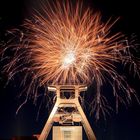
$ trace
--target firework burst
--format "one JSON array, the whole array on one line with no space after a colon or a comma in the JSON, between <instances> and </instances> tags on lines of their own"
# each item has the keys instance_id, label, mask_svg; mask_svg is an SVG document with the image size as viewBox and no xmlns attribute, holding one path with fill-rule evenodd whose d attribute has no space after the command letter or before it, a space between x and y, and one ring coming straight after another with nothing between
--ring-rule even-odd
<instances>
[{"instance_id":1,"label":"firework burst","mask_svg":"<svg viewBox=\"0 0 140 140\"><path fill-rule=\"evenodd\" d=\"M135 45L128 45L126 40L124 39L125 37L121 33L117 33L113 35L110 34L110 29L116 21L114 22L109 21L106 23L101 23L101 17L100 13L96 12L92 12L89 8L87 9L83 8L83 5L77 2L76 6L74 6L68 1L64 3L58 1L52 4L48 3L47 2L47 6L42 5L42 12L36 12L31 20L26 20L24 27L24 32L18 31L16 29L16 37L13 31L14 36L12 40L6 48L4 52L9 49L12 50L13 54L8 61L8 65L5 65L4 69L9 75L9 80L16 74L23 73L24 77L21 83L26 87L24 91L26 91L27 97L26 99L33 95L35 101L38 96L37 92L39 87L43 87L46 88L48 84L84 84L89 85L93 83L96 88L96 92L93 95L92 110L96 110L96 117L99 118L99 112L105 113L109 107L107 102L107 98L101 93L104 83L108 83L112 86L113 95L116 99L116 105L118 109L118 101L124 102L123 96L129 104L131 100L131 95L135 92L128 84L125 78L125 75L118 73L118 65L122 67L129 64L130 67L134 66L135 73L138 73L139 69L134 61L133 56L130 52L130 48ZM10 43L17 39L17 43ZM20 33L20 38L18 33L18 32ZM28 82L30 78L31 82ZM27 88L27 82L29 86ZM119 90L119 93L116 92Z\"/></svg>"}]
</instances>

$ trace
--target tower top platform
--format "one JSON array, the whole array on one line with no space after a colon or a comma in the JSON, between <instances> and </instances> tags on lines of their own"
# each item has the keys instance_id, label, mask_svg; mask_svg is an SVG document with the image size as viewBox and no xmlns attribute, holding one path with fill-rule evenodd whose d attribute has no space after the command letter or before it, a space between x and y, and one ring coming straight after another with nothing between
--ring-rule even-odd
<instances>
[{"instance_id":1,"label":"tower top platform","mask_svg":"<svg viewBox=\"0 0 140 140\"><path fill-rule=\"evenodd\" d=\"M48 87L48 91L56 92L57 93L56 91L61 91L59 90L64 91L73 91L78 90L78 92L86 91L87 90L87 86L85 85L49 85Z\"/></svg>"}]
</instances>

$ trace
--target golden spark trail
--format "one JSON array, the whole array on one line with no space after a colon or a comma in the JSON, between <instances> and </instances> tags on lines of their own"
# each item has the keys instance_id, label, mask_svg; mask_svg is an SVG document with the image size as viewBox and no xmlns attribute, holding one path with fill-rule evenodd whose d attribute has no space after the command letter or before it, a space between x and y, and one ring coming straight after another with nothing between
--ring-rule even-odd
<instances>
[{"instance_id":1,"label":"golden spark trail","mask_svg":"<svg viewBox=\"0 0 140 140\"><path fill-rule=\"evenodd\" d=\"M96 93L93 93L93 100L92 104L93 106L92 110L96 110L96 117L99 118L99 113L105 113L109 107L107 101L107 97L104 96L101 91L105 83L109 83L111 86L113 91L113 95L116 99L116 104L118 107L118 101L123 102L125 99L128 104L131 100L131 95L135 92L129 85L126 80L125 75L118 73L118 65L122 67L124 66L124 64L131 67L131 63L134 55L130 53L130 47L124 39L124 35L120 33L117 33L113 35L110 34L110 30L113 25L116 21L113 22L109 21L106 23L102 23L100 13L96 12L92 12L89 8L85 9L83 5L78 2L74 7L70 1L63 3L60 1L55 2L57 3L52 4L42 5L42 13L36 12L31 20L26 20L24 27L25 31L20 42L15 45L11 44L7 47L14 50L14 56L5 67L5 71L9 73L10 77L14 76L17 73L22 72L26 75L22 82L23 85L27 85L26 84L27 77L31 77L32 80L29 85L29 88L25 89L27 92L28 98L32 93L35 99L37 96L37 89L41 86L45 87L49 84L83 84L90 85L93 83L96 89ZM135 67L135 71L138 72L139 68ZM37 86L36 81L40 84ZM118 89L120 91L117 93Z\"/></svg>"}]
</instances>

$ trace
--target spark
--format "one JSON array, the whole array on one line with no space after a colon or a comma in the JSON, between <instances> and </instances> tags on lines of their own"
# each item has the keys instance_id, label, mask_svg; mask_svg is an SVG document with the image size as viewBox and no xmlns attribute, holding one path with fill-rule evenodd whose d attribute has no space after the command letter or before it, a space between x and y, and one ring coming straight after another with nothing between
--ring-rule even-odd
<instances>
[{"instance_id":1,"label":"spark","mask_svg":"<svg viewBox=\"0 0 140 140\"><path fill-rule=\"evenodd\" d=\"M100 112L104 115L108 108L110 108L107 101L107 97L101 92L106 82L112 87L113 97L116 98L116 105L118 109L118 101L122 102L126 99L127 104L131 102L131 96L135 93L132 87L128 84L124 73L123 76L118 70L118 64L120 68L121 67L127 66L132 64L135 68L134 72L139 74L139 68L135 63L133 54L131 53L131 49L136 46L132 45L129 45L122 33L117 33L113 35L110 34L110 30L116 21L112 22L110 20L104 24L101 20L101 14L98 12L94 12L89 8L85 9L82 3L78 2L74 7L70 1L64 2L58 1L52 4L49 3L42 5L42 12L35 12L32 19L29 19L25 21L23 32L20 30L15 33L12 31L14 35L5 51L9 49L13 51L13 56L10 56L8 60L8 64L4 66L4 71L8 72L10 78L17 74L23 73L24 77L21 83L25 88L26 93L28 98L32 96L36 100L38 97L38 89L41 87L46 88L50 84L85 84L89 86L93 83L96 89L93 95L93 100L91 104L93 106L91 110L96 111L96 117L99 118L99 114ZM15 40L20 41L15 44Z\"/></svg>"}]
</instances>

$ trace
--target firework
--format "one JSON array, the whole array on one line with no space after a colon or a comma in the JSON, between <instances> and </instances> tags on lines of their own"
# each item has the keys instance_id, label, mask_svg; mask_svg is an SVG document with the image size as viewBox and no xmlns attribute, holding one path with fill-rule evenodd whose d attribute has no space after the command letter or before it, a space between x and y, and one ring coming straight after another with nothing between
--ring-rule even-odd
<instances>
[{"instance_id":1,"label":"firework","mask_svg":"<svg viewBox=\"0 0 140 140\"><path fill-rule=\"evenodd\" d=\"M109 107L107 101L107 97L104 96L101 91L105 83L108 83L112 87L113 95L116 99L116 105L118 109L118 103L119 101L123 102L125 98L128 103L131 101L131 95L135 92L128 84L124 75L118 72L118 67L128 66L129 64L130 67L135 66L135 73L137 73L139 69L137 67L130 50L133 45L128 45L126 40L123 34L119 33L112 35L110 34L110 30L113 25L116 21L112 22L110 20L105 23L102 22L100 13L91 11L90 8L85 9L83 5L78 2L74 7L70 1L65 2L59 1L52 4L48 3L47 2L47 6L42 5L42 12L35 12L32 19L26 21L23 27L25 31L15 31L21 33L19 38L19 34L15 36L5 50L9 49L12 50L13 54L8 61L8 64L4 67L4 71L9 72L9 80L18 73L23 73L24 77L21 83L26 87L25 90L28 98L31 96L33 96L35 100L38 96L37 92L39 87L44 87L46 88L48 84L84 84L89 85L94 84L96 90L97 91L93 92L92 110L96 110L96 117L99 118L99 112L105 113ZM18 37L18 43L11 43L15 41ZM31 82L28 82L30 78Z\"/></svg>"}]
</instances>

